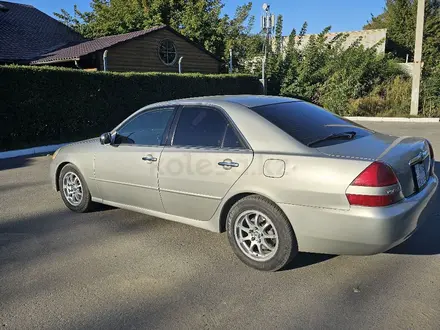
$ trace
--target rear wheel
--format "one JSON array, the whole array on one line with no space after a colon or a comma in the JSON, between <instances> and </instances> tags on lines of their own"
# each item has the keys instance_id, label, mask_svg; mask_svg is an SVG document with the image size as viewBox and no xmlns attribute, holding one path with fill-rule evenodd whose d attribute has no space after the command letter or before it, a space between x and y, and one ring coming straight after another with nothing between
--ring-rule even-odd
<instances>
[{"instance_id":1,"label":"rear wheel","mask_svg":"<svg viewBox=\"0 0 440 330\"><path fill-rule=\"evenodd\" d=\"M270 271L275 271L280 269L289 263L295 256L298 252L297 242L292 228L287 218L276 204L260 196L254 195L250 195L240 200L232 206L228 214L227 225L228 238L234 252L242 262L250 266L259 270Z\"/></svg>"},{"instance_id":2,"label":"rear wheel","mask_svg":"<svg viewBox=\"0 0 440 330\"><path fill-rule=\"evenodd\" d=\"M82 212L86 212L90 210L92 206L91 196L86 183L83 177L77 168L70 164L66 164L62 169L59 176L59 181L60 193L63 201L68 208L73 211L81 213Z\"/></svg>"}]
</instances>

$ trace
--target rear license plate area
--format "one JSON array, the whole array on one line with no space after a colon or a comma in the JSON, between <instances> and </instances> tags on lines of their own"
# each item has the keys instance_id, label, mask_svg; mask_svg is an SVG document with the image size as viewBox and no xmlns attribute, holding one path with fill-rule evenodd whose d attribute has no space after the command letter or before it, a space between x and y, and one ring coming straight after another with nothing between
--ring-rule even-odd
<instances>
[{"instance_id":1,"label":"rear license plate area","mask_svg":"<svg viewBox=\"0 0 440 330\"><path fill-rule=\"evenodd\" d=\"M413 166L413 169L415 180L416 185L418 190L421 190L426 184L428 180L428 177L427 172L425 166L423 162L419 163L418 163Z\"/></svg>"}]
</instances>

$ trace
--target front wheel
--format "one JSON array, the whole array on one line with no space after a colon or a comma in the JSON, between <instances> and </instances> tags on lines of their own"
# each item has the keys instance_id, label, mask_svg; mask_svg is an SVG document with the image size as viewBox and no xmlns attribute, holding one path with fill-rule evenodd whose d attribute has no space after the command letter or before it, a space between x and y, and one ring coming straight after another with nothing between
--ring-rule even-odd
<instances>
[{"instance_id":1,"label":"front wheel","mask_svg":"<svg viewBox=\"0 0 440 330\"><path fill-rule=\"evenodd\" d=\"M92 206L91 196L86 183L83 177L77 168L70 164L66 164L61 170L59 177L59 183L60 193L63 201L68 208L73 211L81 213L86 212L90 210Z\"/></svg>"},{"instance_id":2,"label":"front wheel","mask_svg":"<svg viewBox=\"0 0 440 330\"><path fill-rule=\"evenodd\" d=\"M297 241L290 223L286 217L276 204L260 196L254 195L250 195L240 200L233 205L228 214L227 223L227 231L229 241L234 252L238 257L242 261L249 266L259 270L270 271L275 271L281 269L291 261L298 252Z\"/></svg>"}]
</instances>

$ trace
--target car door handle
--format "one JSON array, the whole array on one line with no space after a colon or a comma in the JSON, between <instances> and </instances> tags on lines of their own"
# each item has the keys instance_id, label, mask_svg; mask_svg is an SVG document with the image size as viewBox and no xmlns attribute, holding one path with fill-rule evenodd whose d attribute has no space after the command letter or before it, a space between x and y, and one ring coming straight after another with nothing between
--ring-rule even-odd
<instances>
[{"instance_id":1,"label":"car door handle","mask_svg":"<svg viewBox=\"0 0 440 330\"><path fill-rule=\"evenodd\" d=\"M228 167L238 167L239 165L240 164L232 161L222 161L218 163L219 166Z\"/></svg>"},{"instance_id":2,"label":"car door handle","mask_svg":"<svg viewBox=\"0 0 440 330\"><path fill-rule=\"evenodd\" d=\"M142 157L142 160L147 161L153 162L157 161L157 158L156 158L151 155L146 155L148 156Z\"/></svg>"}]
</instances>

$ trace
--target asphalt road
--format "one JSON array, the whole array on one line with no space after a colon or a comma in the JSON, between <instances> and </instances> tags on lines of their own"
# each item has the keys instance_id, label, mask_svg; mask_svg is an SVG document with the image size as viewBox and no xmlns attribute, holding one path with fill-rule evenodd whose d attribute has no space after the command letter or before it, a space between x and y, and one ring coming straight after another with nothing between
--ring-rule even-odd
<instances>
[{"instance_id":1,"label":"asphalt road","mask_svg":"<svg viewBox=\"0 0 440 330\"><path fill-rule=\"evenodd\" d=\"M422 216L428 217L425 224L409 241L389 252L369 257L301 254L287 270L274 273L265 273L248 268L237 259L229 248L226 235L212 233L195 228L117 209L109 209L83 215L72 213L65 208L58 194L51 190L48 178L49 156L0 161L0 329L115 329L119 328L140 329L322 329L440 329L440 194L436 195ZM398 135L415 135L430 138L440 158L440 124L400 124L365 124L375 129ZM440 162L436 171L440 174Z\"/></svg>"}]
</instances>

